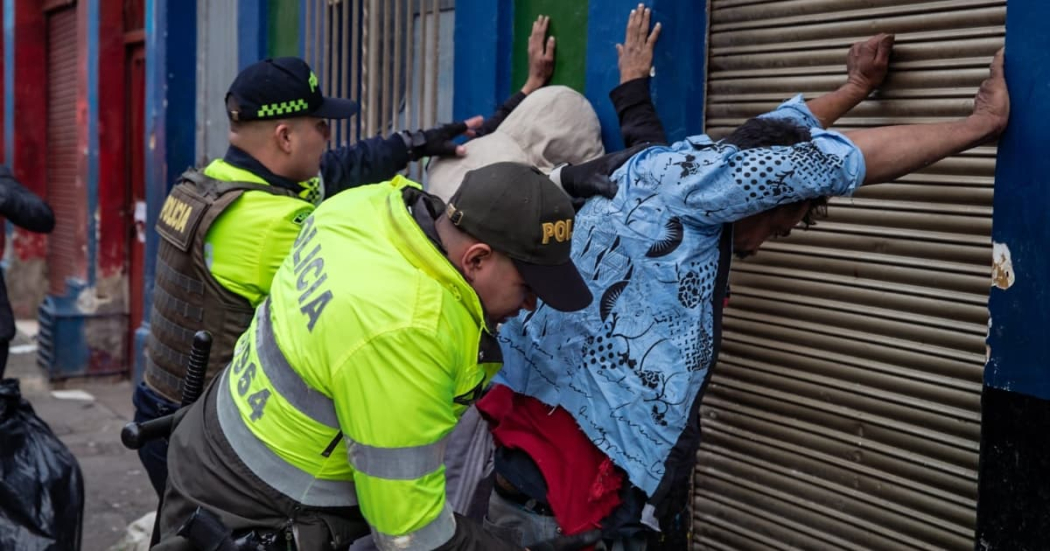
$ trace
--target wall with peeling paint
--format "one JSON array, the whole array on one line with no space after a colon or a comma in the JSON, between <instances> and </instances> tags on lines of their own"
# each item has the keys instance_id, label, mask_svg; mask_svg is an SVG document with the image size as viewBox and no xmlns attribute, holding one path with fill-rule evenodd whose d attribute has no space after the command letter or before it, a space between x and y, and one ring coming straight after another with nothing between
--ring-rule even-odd
<instances>
[{"instance_id":1,"label":"wall with peeling paint","mask_svg":"<svg viewBox=\"0 0 1050 551\"><path fill-rule=\"evenodd\" d=\"M146 316L135 332L133 358L133 378L140 381L144 367L144 344L149 330L148 315L151 305L158 236L152 228L168 191L179 174L186 168L221 155L226 147L226 123L221 102L226 90L240 68L267 56L301 55L299 40L299 0L238 0L224 3L221 10L237 16L227 21L210 21L201 10L217 8L204 1L147 0L147 78L146 109L146 200L140 211L135 213L145 244L143 284L143 308ZM211 45L228 54L220 59L215 58L215 49ZM186 94L184 90L198 90L206 95ZM208 101L207 106L200 103L202 97ZM186 48L187 43L197 47Z\"/></svg>"},{"instance_id":2,"label":"wall with peeling paint","mask_svg":"<svg viewBox=\"0 0 1050 551\"><path fill-rule=\"evenodd\" d=\"M142 40L141 15L143 1L109 2L102 0L84 0L55 8L70 10L75 18L75 35L61 35L75 46L77 72L73 89L76 116L64 124L75 128L75 160L70 160L72 178L60 182L48 177L48 170L64 164L49 163L48 128L49 94L40 91L63 86L55 83L59 74L48 74L46 31L51 5L31 0L5 0L4 13L13 24L4 26L4 81L15 93L5 95L5 153L20 180L38 194L63 203L52 205L60 219L51 237L16 231L11 236L6 253L9 291L17 317L37 316L41 323L39 364L55 379L82 375L127 373L129 364L128 289L127 259L133 210L128 203L128 171L126 149L127 90L125 68L128 49ZM56 266L47 264L46 258L60 259L63 265L62 277L55 276ZM54 251L57 242L64 247Z\"/></svg>"},{"instance_id":3,"label":"wall with peeling paint","mask_svg":"<svg viewBox=\"0 0 1050 551\"><path fill-rule=\"evenodd\" d=\"M46 120L46 101L40 91L46 89L46 56L44 18L37 2L30 0L3 0L4 33L3 38L4 74L4 159L22 184L41 197L46 197L46 126L40 122ZM9 295L16 317L33 317L47 289L47 272L45 260L48 240L47 236L31 233L7 224L5 255Z\"/></svg>"},{"instance_id":4,"label":"wall with peeling paint","mask_svg":"<svg viewBox=\"0 0 1050 551\"><path fill-rule=\"evenodd\" d=\"M1002 290L1008 290L1014 283L1016 278L1014 272L1010 250L1006 244L995 242L993 246L992 285Z\"/></svg>"},{"instance_id":5,"label":"wall with peeling paint","mask_svg":"<svg viewBox=\"0 0 1050 551\"><path fill-rule=\"evenodd\" d=\"M1050 17L1050 3L1033 0L1009 2L1007 11L1006 72L1011 101L1010 123L998 146L992 235L994 243L993 268L989 306L988 358L984 375L981 457L979 476L978 549L1046 549L1050 527L1050 439L1050 339L1046 338L1050 320L1050 262L1046 251L1050 242L1050 216L1046 215L1050 199L1050 158L1044 150L1050 142L1050 39L1045 26Z\"/></svg>"},{"instance_id":6,"label":"wall with peeling paint","mask_svg":"<svg viewBox=\"0 0 1050 551\"><path fill-rule=\"evenodd\" d=\"M184 91L196 89L197 67L196 48L187 48L185 44L196 44L198 32L196 2L185 2L174 0L146 0L146 132L145 139L146 171L145 184L146 194L143 308L146 313L142 326L135 331L134 354L134 380L139 381L144 367L143 355L145 339L148 335L148 313L151 307L158 239L153 227L168 191L177 177L185 168L194 165L196 125L185 123L193 120L196 109L196 97Z\"/></svg>"},{"instance_id":7,"label":"wall with peeling paint","mask_svg":"<svg viewBox=\"0 0 1050 551\"><path fill-rule=\"evenodd\" d=\"M1027 30L1026 12L1044 23L1050 15L1050 6L1040 2L1017 2L1008 7L1006 71L1012 100L1010 125L1001 139L997 163L993 226L993 239L995 243L995 262L989 308L994 324L989 333L988 342L992 352L985 374L985 382L990 386L1050 400L1050 342L1039 328L1050 327L1050 261L1046 253L1050 237L1050 219L1047 215L1047 205L1050 201L1047 179L1050 174L1050 158L1044 150L1050 139L1050 74L1050 41L1045 31Z\"/></svg>"}]
</instances>

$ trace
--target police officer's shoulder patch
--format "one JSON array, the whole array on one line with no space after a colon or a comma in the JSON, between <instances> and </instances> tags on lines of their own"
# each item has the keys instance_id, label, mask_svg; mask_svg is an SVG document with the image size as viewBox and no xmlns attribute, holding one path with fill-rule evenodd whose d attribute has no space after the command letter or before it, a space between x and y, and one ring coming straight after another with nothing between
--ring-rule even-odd
<instances>
[{"instance_id":1,"label":"police officer's shoulder patch","mask_svg":"<svg viewBox=\"0 0 1050 551\"><path fill-rule=\"evenodd\" d=\"M184 252L188 251L193 242L194 235L197 227L207 210L207 204L204 199L188 191L181 183L173 189L163 204L156 226L158 234L167 241Z\"/></svg>"},{"instance_id":2,"label":"police officer's shoulder patch","mask_svg":"<svg viewBox=\"0 0 1050 551\"><path fill-rule=\"evenodd\" d=\"M308 209L303 209L295 213L292 218L292 222L297 225L302 225L305 220L312 214L313 210L312 207Z\"/></svg>"}]
</instances>

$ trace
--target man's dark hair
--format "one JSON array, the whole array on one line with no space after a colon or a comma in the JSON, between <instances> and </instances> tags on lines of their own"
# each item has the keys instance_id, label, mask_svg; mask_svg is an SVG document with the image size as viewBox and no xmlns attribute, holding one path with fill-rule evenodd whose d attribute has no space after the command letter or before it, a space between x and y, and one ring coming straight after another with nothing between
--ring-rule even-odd
<instances>
[{"instance_id":1,"label":"man's dark hair","mask_svg":"<svg viewBox=\"0 0 1050 551\"><path fill-rule=\"evenodd\" d=\"M773 118L751 118L724 138L722 142L737 146L740 150L774 146L790 146L802 142L811 140L811 135L808 129L798 125L789 119Z\"/></svg>"},{"instance_id":2,"label":"man's dark hair","mask_svg":"<svg viewBox=\"0 0 1050 551\"><path fill-rule=\"evenodd\" d=\"M774 146L789 146L806 141L810 141L812 137L810 131L788 119L766 118L751 118L720 141L724 143L734 145L741 150ZM826 218L828 197L823 196L809 200L810 206L801 221L805 228L815 224L818 218Z\"/></svg>"}]
</instances>

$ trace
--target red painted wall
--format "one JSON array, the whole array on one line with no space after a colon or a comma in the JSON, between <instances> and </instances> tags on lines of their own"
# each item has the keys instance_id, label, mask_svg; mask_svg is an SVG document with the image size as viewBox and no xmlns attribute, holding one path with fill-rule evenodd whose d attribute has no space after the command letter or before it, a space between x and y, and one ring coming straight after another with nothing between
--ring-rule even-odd
<instances>
[{"instance_id":1,"label":"red painted wall","mask_svg":"<svg viewBox=\"0 0 1050 551\"><path fill-rule=\"evenodd\" d=\"M88 64L89 2L76 3L77 33L77 81L76 90L77 148L77 173L74 188L66 192L65 197L82 199L84 203L71 210L72 224L63 228L61 220L56 220L56 232L63 230L70 232L73 248L71 249L74 269L71 275L84 281L88 280L88 256L87 252L88 232L87 217L97 213L86 213L89 171L88 151L91 138L88 123Z\"/></svg>"},{"instance_id":2,"label":"red painted wall","mask_svg":"<svg viewBox=\"0 0 1050 551\"><path fill-rule=\"evenodd\" d=\"M16 0L15 20L16 44L14 60L15 66L14 98L16 107L14 111L14 125L18 139L14 143L13 171L22 184L40 196L46 196L46 93L46 51L44 20L39 0ZM25 246L19 252L19 258L43 258L45 249L42 243L35 246Z\"/></svg>"},{"instance_id":3,"label":"red painted wall","mask_svg":"<svg viewBox=\"0 0 1050 551\"><path fill-rule=\"evenodd\" d=\"M127 255L128 231L132 224L128 203L126 173L125 116L127 97L127 88L125 72L124 7L121 2L100 2L98 84L99 111L98 116L99 124L98 237L98 279L124 275Z\"/></svg>"},{"instance_id":4,"label":"red painted wall","mask_svg":"<svg viewBox=\"0 0 1050 551\"><path fill-rule=\"evenodd\" d=\"M5 159L21 183L41 197L46 197L46 119L46 65L45 22L39 0L16 0L15 15L14 89L5 91L15 103L13 124L17 138L13 144L12 159ZM47 237L15 228L12 238L12 250L15 261L43 261L47 251ZM29 287L46 288L46 281L17 281L9 278L10 296L13 308L17 317L33 316L37 306L36 293L19 292Z\"/></svg>"}]
</instances>

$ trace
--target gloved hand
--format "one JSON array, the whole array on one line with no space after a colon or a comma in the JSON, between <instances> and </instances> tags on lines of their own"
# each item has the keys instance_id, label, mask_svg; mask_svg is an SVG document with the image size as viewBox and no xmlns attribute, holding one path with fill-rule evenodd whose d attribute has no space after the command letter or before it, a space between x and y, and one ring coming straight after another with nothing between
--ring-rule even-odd
<instances>
[{"instance_id":1,"label":"gloved hand","mask_svg":"<svg viewBox=\"0 0 1050 551\"><path fill-rule=\"evenodd\" d=\"M436 156L461 156L465 154L465 148L456 144L452 140L461 135L473 136L474 129L478 128L483 121L483 117L478 116L462 121L444 124L425 130L403 131L399 134L404 141L409 154L410 160L415 161L423 157Z\"/></svg>"},{"instance_id":2,"label":"gloved hand","mask_svg":"<svg viewBox=\"0 0 1050 551\"><path fill-rule=\"evenodd\" d=\"M608 177L632 156L650 146L644 143L630 148L606 155L590 161L576 165L567 165L560 168L551 173L551 180L561 185L564 190L573 198L573 205L577 210L582 206L586 199L598 194L611 199L617 194L618 186Z\"/></svg>"},{"instance_id":3,"label":"gloved hand","mask_svg":"<svg viewBox=\"0 0 1050 551\"><path fill-rule=\"evenodd\" d=\"M596 544L601 538L601 531L596 529L586 532L569 536L561 536L542 541L528 546L528 551L576 551Z\"/></svg>"}]
</instances>

